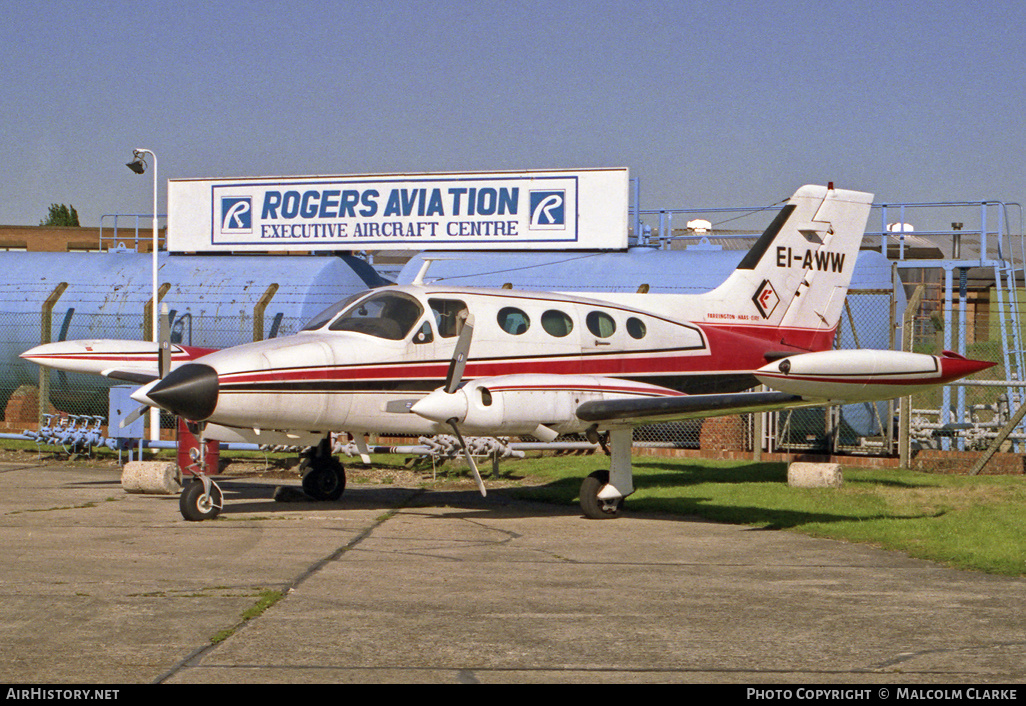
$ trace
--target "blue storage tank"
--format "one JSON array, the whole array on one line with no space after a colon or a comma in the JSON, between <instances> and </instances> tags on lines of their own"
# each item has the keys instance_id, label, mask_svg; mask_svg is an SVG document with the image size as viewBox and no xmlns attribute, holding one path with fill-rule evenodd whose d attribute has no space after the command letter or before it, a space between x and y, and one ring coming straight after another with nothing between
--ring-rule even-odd
<instances>
[{"instance_id":1,"label":"blue storage tank","mask_svg":"<svg viewBox=\"0 0 1026 706\"><path fill-rule=\"evenodd\" d=\"M263 338L292 334L322 309L361 290L387 284L367 262L353 256L207 256L158 254L159 285L169 287L160 301L168 306L173 342L199 347L222 348L254 340L254 313L259 301L267 301L263 316ZM20 353L40 343L43 305L61 283L68 284L55 303L50 324L52 341L95 338L149 339L147 305L152 296L152 260L149 254L130 252L82 253L0 252L0 310L6 333L0 340L0 410L13 390L23 384L38 385L40 368L17 358ZM81 413L85 406L98 415L106 412L107 383L94 376L55 373L51 377L51 399L62 410ZM85 391L91 391L90 401L83 401Z\"/></svg>"}]
</instances>

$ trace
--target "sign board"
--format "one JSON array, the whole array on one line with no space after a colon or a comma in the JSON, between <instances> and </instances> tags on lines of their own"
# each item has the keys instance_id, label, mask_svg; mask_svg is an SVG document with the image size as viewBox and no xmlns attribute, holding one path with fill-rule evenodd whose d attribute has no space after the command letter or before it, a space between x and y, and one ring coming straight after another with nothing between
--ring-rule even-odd
<instances>
[{"instance_id":1,"label":"sign board","mask_svg":"<svg viewBox=\"0 0 1026 706\"><path fill-rule=\"evenodd\" d=\"M627 247L628 172L626 168L594 170L248 178L207 180L175 179L168 181L168 250L175 252L244 251L387 250L623 249Z\"/></svg>"}]
</instances>

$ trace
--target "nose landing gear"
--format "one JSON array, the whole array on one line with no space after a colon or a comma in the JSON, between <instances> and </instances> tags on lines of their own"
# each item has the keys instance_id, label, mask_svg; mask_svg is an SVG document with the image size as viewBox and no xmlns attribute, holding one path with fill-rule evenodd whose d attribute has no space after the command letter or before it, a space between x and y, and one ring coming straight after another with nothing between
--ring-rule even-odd
<instances>
[{"instance_id":1,"label":"nose landing gear","mask_svg":"<svg viewBox=\"0 0 1026 706\"><path fill-rule=\"evenodd\" d=\"M191 521L201 521L216 518L223 506L223 496L219 487L207 476L201 475L189 482L182 491L179 499L180 511L184 519Z\"/></svg>"},{"instance_id":2,"label":"nose landing gear","mask_svg":"<svg viewBox=\"0 0 1026 706\"><path fill-rule=\"evenodd\" d=\"M184 519L188 521L199 521L215 519L223 507L223 495L221 490L207 473L207 462L206 445L204 436L206 424L202 422L186 422L187 430L198 438L198 446L189 450L189 454L193 462L190 468L194 471L193 479L186 484L179 498L179 508Z\"/></svg>"}]
</instances>

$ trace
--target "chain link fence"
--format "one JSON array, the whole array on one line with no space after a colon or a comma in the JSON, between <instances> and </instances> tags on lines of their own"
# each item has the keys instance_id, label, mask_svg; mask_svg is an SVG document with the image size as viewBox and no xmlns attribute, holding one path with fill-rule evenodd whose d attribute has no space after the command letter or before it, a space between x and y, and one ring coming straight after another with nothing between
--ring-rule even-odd
<instances>
[{"instance_id":1,"label":"chain link fence","mask_svg":"<svg viewBox=\"0 0 1026 706\"><path fill-rule=\"evenodd\" d=\"M912 396L907 416L907 431L913 449L972 450L986 447L1026 397L1026 388L997 384L1020 376L1003 340L1013 338L1009 322L1016 321L1018 303L997 296L993 287L967 291L964 308L956 296L949 323L945 323L943 282L910 280L902 290L850 289L843 311L836 344L840 348L902 348L932 355L957 346L962 335L967 357L1001 362L978 376L992 385L938 388ZM882 402L764 414L759 437L753 414L637 427L633 436L637 446L685 449L752 451L758 442L764 451L853 454L891 456L898 452L901 421L897 402ZM39 342L45 325L40 312L4 311L0 319L7 333L0 356L0 398L4 403L4 423L8 432L34 427L42 414L108 415L108 388L117 383L89 375L42 370L17 358L20 353ZM234 316L216 316L181 310L171 315L172 342L199 347L221 348L253 341L253 315L241 310ZM67 307L50 315L51 338L139 339L149 320L143 314L100 314L78 317L69 332ZM295 333L306 322L277 314L264 321L264 338ZM1020 451L1026 435L1013 431L1004 448ZM42 375L49 405L37 403ZM906 289L912 302L902 316ZM175 422L168 415L161 425L172 429Z\"/></svg>"},{"instance_id":2,"label":"chain link fence","mask_svg":"<svg viewBox=\"0 0 1026 706\"><path fill-rule=\"evenodd\" d=\"M974 375L971 383L928 390L910 397L907 430L913 449L976 451L986 449L1024 401L1024 389L1016 383L1021 377L1014 344L1018 304L999 294L995 286L966 290L964 301L955 293L948 318L944 312L946 303L943 284L927 278L912 285L917 289L917 304L905 317L904 333L907 349L915 352L938 355L945 350L964 350L966 357L997 362L994 367ZM1021 451L1024 435L1021 430L1011 433L1003 450Z\"/></svg>"}]
</instances>

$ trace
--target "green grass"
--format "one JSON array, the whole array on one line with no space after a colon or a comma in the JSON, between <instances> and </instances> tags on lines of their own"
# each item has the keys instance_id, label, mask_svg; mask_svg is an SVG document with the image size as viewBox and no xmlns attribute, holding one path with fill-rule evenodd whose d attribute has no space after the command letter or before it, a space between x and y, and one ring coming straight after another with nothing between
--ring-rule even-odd
<instances>
[{"instance_id":1,"label":"green grass","mask_svg":"<svg viewBox=\"0 0 1026 706\"><path fill-rule=\"evenodd\" d=\"M958 476L920 473L902 469L880 470L844 469L844 483L840 489L797 489L786 485L786 464L634 458L635 493L626 502L627 511L668 513L769 529L795 531L814 536L875 545L951 566L1013 576L1026 576L1026 476ZM515 491L524 498L567 504L576 503L581 478L606 464L602 457L549 458L504 463L509 471L544 479L544 485Z\"/></svg>"},{"instance_id":2,"label":"green grass","mask_svg":"<svg viewBox=\"0 0 1026 706\"><path fill-rule=\"evenodd\" d=\"M257 601L242 613L241 621L232 627L220 631L210 638L211 644L218 644L230 637L244 624L248 621L258 617L269 608L282 599L284 595L281 591L273 590L262 590L257 597Z\"/></svg>"}]
</instances>

